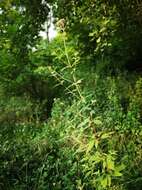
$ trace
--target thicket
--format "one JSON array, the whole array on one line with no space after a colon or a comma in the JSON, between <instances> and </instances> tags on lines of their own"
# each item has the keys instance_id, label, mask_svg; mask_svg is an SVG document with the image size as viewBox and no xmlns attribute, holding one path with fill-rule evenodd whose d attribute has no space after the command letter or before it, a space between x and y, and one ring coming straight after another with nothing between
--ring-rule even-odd
<instances>
[{"instance_id":1,"label":"thicket","mask_svg":"<svg viewBox=\"0 0 142 190\"><path fill-rule=\"evenodd\" d=\"M11 0L7 1L1 0L0 5L0 127L0 190L7 190L123 190L142 190L142 184L142 81L141 68L142 52L141 44L142 22L141 1L132 0L112 1L95 0L77 1L57 0L53 1L29 0ZM51 41L40 38L39 34L50 13L52 6L58 32L56 38Z\"/></svg>"}]
</instances>

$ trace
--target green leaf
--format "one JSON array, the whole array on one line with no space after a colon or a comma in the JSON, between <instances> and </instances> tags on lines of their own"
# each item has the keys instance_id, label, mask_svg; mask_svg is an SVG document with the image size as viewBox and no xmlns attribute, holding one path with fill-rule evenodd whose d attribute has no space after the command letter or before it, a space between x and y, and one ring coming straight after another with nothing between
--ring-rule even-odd
<instances>
[{"instance_id":1,"label":"green leaf","mask_svg":"<svg viewBox=\"0 0 142 190\"><path fill-rule=\"evenodd\" d=\"M95 41L98 43L100 43L101 39L101 37L100 37Z\"/></svg>"},{"instance_id":2,"label":"green leaf","mask_svg":"<svg viewBox=\"0 0 142 190\"><path fill-rule=\"evenodd\" d=\"M107 175L107 181L109 188L111 185L111 176L109 175Z\"/></svg>"},{"instance_id":3,"label":"green leaf","mask_svg":"<svg viewBox=\"0 0 142 190\"><path fill-rule=\"evenodd\" d=\"M96 150L97 149L99 144L99 143L98 139L95 139L94 143L95 145Z\"/></svg>"},{"instance_id":4,"label":"green leaf","mask_svg":"<svg viewBox=\"0 0 142 190\"><path fill-rule=\"evenodd\" d=\"M107 161L107 169L110 170L114 170L115 168L113 158L111 155L108 155L107 158L106 163Z\"/></svg>"},{"instance_id":5,"label":"green leaf","mask_svg":"<svg viewBox=\"0 0 142 190\"><path fill-rule=\"evenodd\" d=\"M90 119L88 118L86 119L78 125L78 128L82 128L84 126L88 124Z\"/></svg>"},{"instance_id":6,"label":"green leaf","mask_svg":"<svg viewBox=\"0 0 142 190\"><path fill-rule=\"evenodd\" d=\"M108 180L107 177L105 177L101 179L101 186L104 188L106 188L108 184Z\"/></svg>"},{"instance_id":7,"label":"green leaf","mask_svg":"<svg viewBox=\"0 0 142 190\"><path fill-rule=\"evenodd\" d=\"M115 169L113 176L118 177L122 176L122 172L121 174L118 170Z\"/></svg>"},{"instance_id":8,"label":"green leaf","mask_svg":"<svg viewBox=\"0 0 142 190\"><path fill-rule=\"evenodd\" d=\"M101 139L106 139L110 137L113 133L114 132L109 132L111 133L106 133L102 134Z\"/></svg>"},{"instance_id":9,"label":"green leaf","mask_svg":"<svg viewBox=\"0 0 142 190\"><path fill-rule=\"evenodd\" d=\"M118 177L122 176L122 175L121 171L125 169L125 165L123 164L120 165L116 167L115 166L114 174L112 174L116 177Z\"/></svg>"},{"instance_id":10,"label":"green leaf","mask_svg":"<svg viewBox=\"0 0 142 190\"><path fill-rule=\"evenodd\" d=\"M94 124L98 125L102 125L102 121L98 119L94 119Z\"/></svg>"},{"instance_id":11,"label":"green leaf","mask_svg":"<svg viewBox=\"0 0 142 190\"><path fill-rule=\"evenodd\" d=\"M88 145L88 147L86 153L90 152L93 148L95 143L94 140L94 139L90 141Z\"/></svg>"}]
</instances>

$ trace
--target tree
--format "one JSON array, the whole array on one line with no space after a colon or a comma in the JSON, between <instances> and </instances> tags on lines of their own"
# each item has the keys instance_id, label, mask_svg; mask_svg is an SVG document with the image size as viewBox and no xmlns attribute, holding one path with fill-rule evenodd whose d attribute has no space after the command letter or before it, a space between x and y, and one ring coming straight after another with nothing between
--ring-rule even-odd
<instances>
[{"instance_id":1,"label":"tree","mask_svg":"<svg viewBox=\"0 0 142 190\"><path fill-rule=\"evenodd\" d=\"M110 1L100 0L94 0L78 1L56 0L57 6L54 7L54 12L58 18L64 18L66 21L66 29L72 36L76 36L78 43L78 47L83 56L85 52L91 57L93 57L93 61L90 62L94 62L98 57L109 57L110 61L112 59L111 66L115 63L114 68L124 65L127 65L127 68L131 67L131 62L135 62L142 59L141 37L142 33L141 24L142 26L141 1L131 0L133 1L127 0L118 1L114 0ZM116 61L116 56L118 61Z\"/></svg>"},{"instance_id":2,"label":"tree","mask_svg":"<svg viewBox=\"0 0 142 190\"><path fill-rule=\"evenodd\" d=\"M42 26L47 19L50 10L48 5L45 0L44 4L42 0L34 0L30 1L26 0L12 0L6 1L2 0L0 3L0 21L1 29L0 27L1 42L0 53L1 61L1 65L0 69L1 75L0 82L5 82L8 89L8 85L10 92L19 93L23 93L26 88L24 88L30 81L34 80L32 73L33 66L29 58L29 54L36 45L37 42L40 38L38 32L42 30Z\"/></svg>"}]
</instances>

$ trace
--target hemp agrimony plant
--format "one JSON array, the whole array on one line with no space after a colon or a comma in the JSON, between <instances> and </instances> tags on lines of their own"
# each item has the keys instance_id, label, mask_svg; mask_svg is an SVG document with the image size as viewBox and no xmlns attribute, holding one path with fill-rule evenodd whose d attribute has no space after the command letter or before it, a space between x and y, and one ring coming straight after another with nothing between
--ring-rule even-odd
<instances>
[{"instance_id":1,"label":"hemp agrimony plant","mask_svg":"<svg viewBox=\"0 0 142 190\"><path fill-rule=\"evenodd\" d=\"M49 70L52 76L56 78L56 79L59 83L59 85L65 85L63 84L67 83L67 85L66 89L67 93L71 94L77 98L81 99L83 101L85 100L82 94L81 90L81 86L82 80L77 78L77 71L76 71L79 64L80 58L78 53L75 49L72 44L68 44L67 39L67 34L65 31L65 21L66 20L62 19L57 22L57 28L59 32L59 36L61 41L61 47L57 47L61 50L59 51L57 51L55 55L58 58L54 61L60 62L58 64L63 64L62 69L59 65L56 67L61 69L56 69L55 67L49 67ZM55 51L54 49L53 51Z\"/></svg>"}]
</instances>

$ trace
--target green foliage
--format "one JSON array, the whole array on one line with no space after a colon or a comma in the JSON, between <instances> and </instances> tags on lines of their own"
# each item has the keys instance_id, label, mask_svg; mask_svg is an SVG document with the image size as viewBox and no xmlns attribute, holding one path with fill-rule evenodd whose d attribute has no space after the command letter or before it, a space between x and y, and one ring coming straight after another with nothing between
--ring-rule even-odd
<instances>
[{"instance_id":1,"label":"green foliage","mask_svg":"<svg viewBox=\"0 0 142 190\"><path fill-rule=\"evenodd\" d=\"M141 125L135 116L135 107L131 108L131 116L129 111L126 113L120 109L120 101L117 97L118 89L115 83L118 84L118 80L107 79L101 86L102 79L98 79L96 91L92 96L86 94L87 90L83 92L84 99L73 100L70 105L67 99L65 102L60 99L55 100L52 112L52 118L45 124L31 124L12 126L10 131L10 124L7 130L5 124L3 124L1 143L2 147L1 152L1 163L2 171L1 175L2 187L6 187L8 189L24 189L30 187L33 189L93 189L95 188L99 190L108 189L127 189L131 183L132 188L139 185L141 180L140 176L141 168L140 166L141 158ZM102 106L101 102L102 98L98 93L103 93L104 89L109 96L103 96L103 99L106 106ZM120 119L119 113L122 115ZM135 120L132 124L133 118ZM136 128L136 121L138 126ZM16 154L12 151L15 150Z\"/></svg>"},{"instance_id":2,"label":"green foliage","mask_svg":"<svg viewBox=\"0 0 142 190\"><path fill-rule=\"evenodd\" d=\"M64 18L66 21L66 29L74 39L75 35L78 40L78 48L83 58L90 57L93 62L96 62L96 58L101 57L105 58L109 57L111 63L110 68L115 70L118 67L126 66L129 69L135 70L141 68L141 38L142 31L141 28L141 12L140 8L141 6L141 2L134 0L133 1L127 0L117 1L87 0L84 2L72 1L68 2L67 0L57 1L57 6L55 6L54 11L59 18Z\"/></svg>"},{"instance_id":3,"label":"green foliage","mask_svg":"<svg viewBox=\"0 0 142 190\"><path fill-rule=\"evenodd\" d=\"M48 1L35 0L29 1L10 0L0 2L0 32L1 36L0 43L0 147L0 189L11 190L22 190L26 189L41 190L127 190L135 189L141 190L142 184L142 168L141 164L142 160L142 151L141 147L142 139L142 105L141 101L142 95L142 81L141 74L136 74L122 70L122 65L134 60L141 61L141 3L134 1L106 1L86 0L85 2L77 1L68 1L64 0ZM59 19L57 26L59 27L58 36L50 42L39 38L39 33L47 19L49 12L49 4L53 7L54 13ZM95 63L95 67L91 66ZM133 62L133 65L138 62Z\"/></svg>"}]
</instances>

